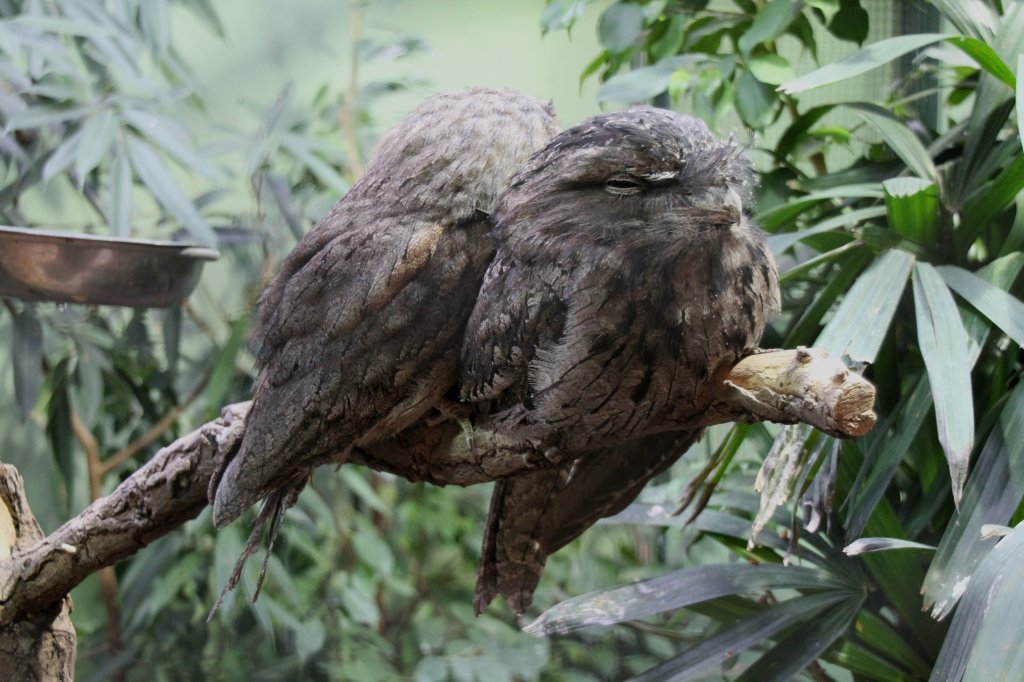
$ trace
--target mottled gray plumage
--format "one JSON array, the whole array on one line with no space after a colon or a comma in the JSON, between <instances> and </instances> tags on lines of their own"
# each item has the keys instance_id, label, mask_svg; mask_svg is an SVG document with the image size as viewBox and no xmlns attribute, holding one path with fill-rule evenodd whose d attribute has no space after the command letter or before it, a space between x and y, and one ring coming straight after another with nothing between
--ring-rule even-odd
<instances>
[{"instance_id":1,"label":"mottled gray plumage","mask_svg":"<svg viewBox=\"0 0 1024 682\"><path fill-rule=\"evenodd\" d=\"M648 479L671 464L700 435L686 430L712 401L713 374L732 365L758 344L768 318L779 306L777 272L760 230L748 220L755 180L749 163L732 142L719 140L697 119L646 106L598 116L558 135L517 174L495 209L497 252L488 269L462 347L461 396L495 415L490 421L507 434L574 461L551 469L497 482L485 539L477 590L477 610L502 593L519 612L527 606L546 556L603 516L617 512L634 498Z\"/></svg>"},{"instance_id":2,"label":"mottled gray plumage","mask_svg":"<svg viewBox=\"0 0 1024 682\"><path fill-rule=\"evenodd\" d=\"M511 90L477 89L430 98L385 137L363 177L319 224L297 245L263 295L255 335L261 344L253 402L240 449L213 479L214 521L220 528L261 498L297 493L315 465L344 459L349 451L393 434L424 416L456 382L460 340L493 248L486 214L515 171L558 131L550 105Z\"/></svg>"},{"instance_id":3,"label":"mottled gray plumage","mask_svg":"<svg viewBox=\"0 0 1024 682\"><path fill-rule=\"evenodd\" d=\"M649 479L668 468L700 435L700 416L713 398L714 376L755 347L779 298L776 270L761 233L747 218L753 192L752 168L733 143L717 139L696 119L645 106L598 116L557 136L550 108L516 92L481 90L432 98L387 136L362 180L294 250L263 296L257 329L260 371L242 445L211 482L215 523L221 527L264 496L278 512L294 499L314 466L350 458L420 479L432 477L429 456L449 457L460 438L469 448L467 479L500 470L484 537L475 601L478 612L499 593L519 612L528 606L547 557L595 523L631 503ZM457 428L447 396L457 389L468 405Z\"/></svg>"}]
</instances>

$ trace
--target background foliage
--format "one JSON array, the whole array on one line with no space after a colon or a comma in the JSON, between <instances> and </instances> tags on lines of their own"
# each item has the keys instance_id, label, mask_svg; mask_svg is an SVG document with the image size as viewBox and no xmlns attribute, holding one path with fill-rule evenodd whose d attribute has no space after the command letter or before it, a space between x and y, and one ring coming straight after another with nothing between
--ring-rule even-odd
<instances>
[{"instance_id":1,"label":"background foliage","mask_svg":"<svg viewBox=\"0 0 1024 682\"><path fill-rule=\"evenodd\" d=\"M270 562L269 586L251 606L256 564L208 625L204 619L242 546L242 526L214 534L207 514L75 591L80 678L539 679L976 679L1024 668L1004 642L1021 640L1020 523L1024 486L1024 397L1019 380L1024 321L1018 278L1024 259L1024 158L1018 126L1016 76L1024 39L1024 2L907 2L901 25L879 27L880 8L857 0L647 0L590 6L586 0L550 0L540 16L542 31L560 32L597 13L600 50L580 78L600 81L597 99L614 104L650 100L704 116L717 130L739 130L763 172L759 215L782 271L785 305L763 346L815 345L846 357L879 385L879 426L866 438L839 443L804 429L758 425L718 429L630 508L551 559L536 602L549 608L524 632L500 605L474 620L470 597L488 488L438 490L350 468L320 472L291 512ZM59 227L119 235L181 237L218 246L223 256L185 306L164 311L66 307L4 300L0 343L12 349L0 371L2 456L23 470L40 520L50 528L117 484L158 446L212 417L221 404L246 398L251 378L246 311L282 256L358 175L371 130L370 103L407 88L409 79L333 83L306 101L286 87L252 127L210 117L202 78L187 67L167 15L184 7L216 35L224 30L209 0L2 1L0 9L0 219L10 224L51 226L53 201L77 222ZM352 64L418 58L421 40L359 32L362 5L353 5ZM842 41L855 53L843 61L828 57ZM846 88L872 76L885 87ZM45 430L47 444L32 442L33 423Z\"/></svg>"}]
</instances>

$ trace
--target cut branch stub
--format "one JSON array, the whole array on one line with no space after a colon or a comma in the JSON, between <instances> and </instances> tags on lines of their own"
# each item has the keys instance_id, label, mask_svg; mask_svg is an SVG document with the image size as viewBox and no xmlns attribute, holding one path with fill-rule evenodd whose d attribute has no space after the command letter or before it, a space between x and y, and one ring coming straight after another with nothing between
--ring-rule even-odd
<instances>
[{"instance_id":1,"label":"cut branch stub","mask_svg":"<svg viewBox=\"0 0 1024 682\"><path fill-rule=\"evenodd\" d=\"M849 370L840 360L830 358L825 351L800 347L794 350L769 351L748 356L730 370L723 379L725 390L720 402L734 405L762 420L790 423L804 422L836 437L856 437L866 433L875 425L876 417L874 411L875 387L858 374Z\"/></svg>"}]
</instances>

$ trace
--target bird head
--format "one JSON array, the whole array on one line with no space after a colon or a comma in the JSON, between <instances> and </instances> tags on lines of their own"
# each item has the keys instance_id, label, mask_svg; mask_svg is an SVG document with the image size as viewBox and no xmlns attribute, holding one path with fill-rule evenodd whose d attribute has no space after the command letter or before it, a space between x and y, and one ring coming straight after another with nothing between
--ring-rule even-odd
<instances>
[{"instance_id":1,"label":"bird head","mask_svg":"<svg viewBox=\"0 0 1024 682\"><path fill-rule=\"evenodd\" d=\"M438 95L429 99L404 119L383 138L373 156L365 180L360 189L376 197L385 197L405 214L440 207L452 222L473 218L478 210L490 213L497 198L513 175L533 153L558 133L558 127L551 104L510 89L477 88Z\"/></svg>"},{"instance_id":2,"label":"bird head","mask_svg":"<svg viewBox=\"0 0 1024 682\"><path fill-rule=\"evenodd\" d=\"M630 243L654 247L716 239L714 233L743 223L752 205L755 177L750 164L735 141L718 139L698 118L647 106L640 106L597 116L559 134L527 163L498 202L494 216L499 238L528 245L560 243L571 250L587 244Z\"/></svg>"}]
</instances>

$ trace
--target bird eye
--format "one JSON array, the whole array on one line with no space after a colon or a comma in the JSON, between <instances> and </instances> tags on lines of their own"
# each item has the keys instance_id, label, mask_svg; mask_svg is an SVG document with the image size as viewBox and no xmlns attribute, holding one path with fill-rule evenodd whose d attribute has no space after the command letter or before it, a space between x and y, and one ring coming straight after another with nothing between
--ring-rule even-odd
<instances>
[{"instance_id":1,"label":"bird eye","mask_svg":"<svg viewBox=\"0 0 1024 682\"><path fill-rule=\"evenodd\" d=\"M623 195L636 193L643 189L645 185L641 180L632 176L624 175L616 175L605 180L605 189L610 193Z\"/></svg>"}]
</instances>

